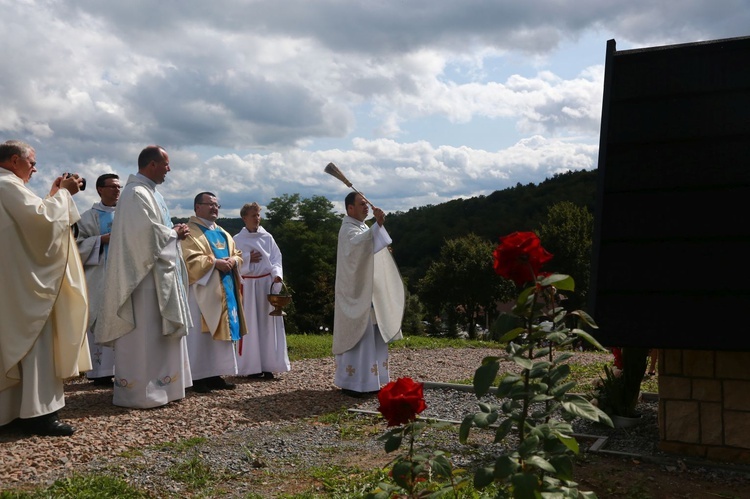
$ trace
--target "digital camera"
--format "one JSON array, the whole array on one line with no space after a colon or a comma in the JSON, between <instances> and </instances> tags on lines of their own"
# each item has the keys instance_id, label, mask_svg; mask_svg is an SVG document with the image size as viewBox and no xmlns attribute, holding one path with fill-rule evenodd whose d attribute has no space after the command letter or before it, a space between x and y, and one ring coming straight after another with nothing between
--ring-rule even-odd
<instances>
[{"instance_id":1,"label":"digital camera","mask_svg":"<svg viewBox=\"0 0 750 499\"><path fill-rule=\"evenodd\" d=\"M85 190L86 186L86 179L82 177L80 177L81 183L80 189L78 189L82 191ZM74 175L71 173L69 173L67 172L62 174L63 178L69 178Z\"/></svg>"}]
</instances>

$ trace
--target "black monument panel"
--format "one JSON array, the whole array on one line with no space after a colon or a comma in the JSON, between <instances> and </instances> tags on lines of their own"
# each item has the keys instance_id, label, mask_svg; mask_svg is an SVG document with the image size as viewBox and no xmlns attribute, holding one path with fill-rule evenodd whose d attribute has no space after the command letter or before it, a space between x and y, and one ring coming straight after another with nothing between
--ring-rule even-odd
<instances>
[{"instance_id":1,"label":"black monument panel","mask_svg":"<svg viewBox=\"0 0 750 499\"><path fill-rule=\"evenodd\" d=\"M727 40L617 52L614 40L608 42L598 172L598 185L590 300L590 310L601 328L595 335L606 345L729 350L750 350L750 338L741 316L750 308L750 267L742 261L750 255L750 226L745 205L750 202L750 64L750 37Z\"/></svg>"}]
</instances>

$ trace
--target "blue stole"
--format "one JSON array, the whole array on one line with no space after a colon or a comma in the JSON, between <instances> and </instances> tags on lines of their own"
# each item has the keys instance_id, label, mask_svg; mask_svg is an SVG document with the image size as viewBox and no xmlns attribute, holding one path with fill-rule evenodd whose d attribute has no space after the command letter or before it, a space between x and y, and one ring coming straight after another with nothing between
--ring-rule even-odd
<instances>
[{"instance_id":1,"label":"blue stole","mask_svg":"<svg viewBox=\"0 0 750 499\"><path fill-rule=\"evenodd\" d=\"M142 176L145 179L153 186L153 193L162 213L164 225L172 229L174 226L164 199L160 192L155 187L155 183L146 177ZM178 283L183 283L182 263L180 260L182 259L181 246L178 241L176 245L177 249L178 257L175 263L175 272ZM185 288L180 284L178 288L184 303L188 302Z\"/></svg>"},{"instance_id":2,"label":"blue stole","mask_svg":"<svg viewBox=\"0 0 750 499\"><path fill-rule=\"evenodd\" d=\"M98 214L99 224L99 231L100 235L103 235L111 233L114 216L114 212L110 211L106 211L96 210ZM103 247L104 256L106 261L108 251L108 244L104 244Z\"/></svg>"},{"instance_id":3,"label":"blue stole","mask_svg":"<svg viewBox=\"0 0 750 499\"><path fill-rule=\"evenodd\" d=\"M240 339L240 333L238 309L238 303L236 293L234 277L232 272L220 272L221 282L225 292L231 339L236 341ZM199 225L210 245L214 255L218 259L226 258L230 256L229 249L229 245L225 235L218 227L212 229Z\"/></svg>"}]
</instances>

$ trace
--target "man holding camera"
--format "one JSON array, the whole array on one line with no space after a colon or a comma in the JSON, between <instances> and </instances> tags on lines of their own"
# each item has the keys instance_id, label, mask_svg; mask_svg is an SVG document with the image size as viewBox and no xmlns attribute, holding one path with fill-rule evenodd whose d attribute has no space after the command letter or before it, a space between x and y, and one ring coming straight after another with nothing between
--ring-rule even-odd
<instances>
[{"instance_id":1,"label":"man holding camera","mask_svg":"<svg viewBox=\"0 0 750 499\"><path fill-rule=\"evenodd\" d=\"M0 224L3 228L3 236L0 240L0 252L6 260L0 268L1 295L0 302L0 426L20 418L23 429L32 434L66 436L75 432L74 428L58 419L57 411L64 406L63 380L91 368L86 335L87 311L87 295L84 275L71 227L80 217L72 196L81 189L85 181L77 175L64 175L55 179L47 197L42 200L25 186L36 171L35 150L24 142L13 140L0 144Z\"/></svg>"},{"instance_id":2,"label":"man holding camera","mask_svg":"<svg viewBox=\"0 0 750 499\"><path fill-rule=\"evenodd\" d=\"M76 224L78 249L84 266L89 297L88 338L93 369L87 373L87 377L96 385L112 387L114 368L114 353L112 348L95 343L94 332L103 290L109 244L115 209L122 189L118 174L107 173L97 177L96 188L100 201L93 204L92 208L82 213L80 221Z\"/></svg>"}]
</instances>

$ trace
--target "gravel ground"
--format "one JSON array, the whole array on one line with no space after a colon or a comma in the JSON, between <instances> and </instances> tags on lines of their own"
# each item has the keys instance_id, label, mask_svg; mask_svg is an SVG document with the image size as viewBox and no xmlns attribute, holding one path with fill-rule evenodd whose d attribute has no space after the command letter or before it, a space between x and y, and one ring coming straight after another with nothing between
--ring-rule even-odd
<instances>
[{"instance_id":1,"label":"gravel ground","mask_svg":"<svg viewBox=\"0 0 750 499\"><path fill-rule=\"evenodd\" d=\"M386 426L374 417L363 415L361 425L370 426L363 438L343 438L342 425L319 423L317 417L347 409L376 410L377 398L356 399L345 396L333 386L333 359L316 359L292 363L292 372L281 374L276 380L234 379L238 386L235 391L219 391L204 395L189 393L185 399L157 409L131 410L111 405L112 389L96 387L81 377L66 383L66 406L60 413L61 418L74 425L78 431L71 437L27 437L12 428L0 428L0 489L44 485L73 472L94 472L114 474L156 495L187 496L184 485L169 478L169 469L184 461L186 452L204 459L229 477L254 476L251 490L264 490L263 496L274 496L274 486L289 493L295 470L317 466L352 466L359 455L364 469L386 464L390 459L376 439ZM390 369L392 378L408 376L416 380L445 383L470 378L485 356L499 354L495 349L456 349L422 350L395 349L391 351ZM614 430L578 421L574 427L577 433L608 436L607 449L637 454L659 455L656 403L643 403L640 407L645 422L634 429ZM426 417L456 420L476 411L476 399L472 393L454 390L428 389L425 393L427 405ZM453 439L438 444L456 456L456 464L462 467L477 457L477 449L489 457L499 449L491 445L473 446L470 453ZM186 451L169 442L183 442L190 437L202 437L204 442ZM597 362L600 356L584 352L575 354L576 363ZM516 371L515 366L508 364L503 369ZM223 495L234 495L224 489Z\"/></svg>"},{"instance_id":2,"label":"gravel ground","mask_svg":"<svg viewBox=\"0 0 750 499\"><path fill-rule=\"evenodd\" d=\"M332 385L334 366L332 357L294 362L291 371L269 381L244 378L229 378L238 385L234 391L217 391L204 395L189 392L186 398L156 409L136 410L112 406L112 389L95 386L82 377L66 382L66 405L60 412L60 418L76 427L76 433L70 437L27 437L13 428L0 428L0 482L3 486L36 483L46 483L73 470L80 470L94 460L105 461L134 449L143 449L161 442L176 441L193 437L216 438L231 432L260 430L261 435L269 433L264 428L337 411L344 407L353 407L363 401L345 396ZM391 354L390 369L393 378L407 376L416 380L449 381L470 378L484 356L498 354L495 349L456 349L422 350L394 349ZM303 448L308 442L299 441L299 447Z\"/></svg>"}]
</instances>

